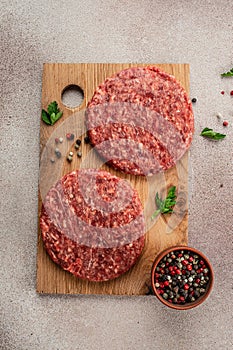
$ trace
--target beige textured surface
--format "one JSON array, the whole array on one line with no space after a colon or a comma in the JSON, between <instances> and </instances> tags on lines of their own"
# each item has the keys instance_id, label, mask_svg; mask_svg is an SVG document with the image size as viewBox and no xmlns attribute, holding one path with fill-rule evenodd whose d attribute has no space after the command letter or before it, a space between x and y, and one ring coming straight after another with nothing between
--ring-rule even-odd
<instances>
[{"instance_id":1,"label":"beige textured surface","mask_svg":"<svg viewBox=\"0 0 233 350\"><path fill-rule=\"evenodd\" d=\"M1 204L0 209L0 259L1 264L0 303L0 350L58 350L136 349L163 350L170 348L177 350L219 349L228 350L233 348L232 329L232 177L233 101L229 94L233 87L233 79L221 79L218 74L233 66L232 15L232 1L175 1L112 1L29 1L3 1L0 5L1 66L0 153ZM196 133L191 150L189 243L204 252L213 263L216 278L213 292L203 306L187 312L179 312L165 308L153 297L144 297L38 296L35 291L36 271L37 193L39 158L39 122L41 90L42 63L55 62L189 62L191 69L191 96L197 97L198 101L194 108L196 120ZM205 125L228 133L227 139L219 143L208 142L197 135ZM224 129L214 116L219 111L231 122L228 128ZM220 90L226 90L225 96L220 94Z\"/></svg>"}]
</instances>

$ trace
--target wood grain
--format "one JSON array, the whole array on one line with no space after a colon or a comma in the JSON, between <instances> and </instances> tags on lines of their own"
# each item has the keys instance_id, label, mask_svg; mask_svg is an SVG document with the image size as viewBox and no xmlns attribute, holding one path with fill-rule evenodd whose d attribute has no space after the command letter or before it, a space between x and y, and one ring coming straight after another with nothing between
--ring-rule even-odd
<instances>
[{"instance_id":1,"label":"wood grain","mask_svg":"<svg viewBox=\"0 0 233 350\"><path fill-rule=\"evenodd\" d=\"M160 251L174 245L187 245L188 233L188 212L187 193L188 171L188 151L176 166L162 174L155 175L148 180L145 178L122 174L102 164L100 158L91 150L91 146L82 143L82 158L75 157L70 165L65 158L69 151L74 150L74 143L65 139L66 132L74 132L76 137L85 137L85 130L83 122L85 109L87 102L92 96L97 86L114 73L131 66L145 66L149 64L91 64L87 63L79 64L55 64L44 64L43 71L42 98L42 108L46 108L50 102L56 100L63 111L63 117L53 126L47 126L41 120L40 135L40 155L39 208L40 213L42 200L50 187L54 183L63 175L79 167L100 167L118 176L129 180L137 190L144 206L144 211L147 223L146 243L142 255L134 267L125 274L115 280L98 283L80 280L57 266L49 257L43 247L43 243L41 239L40 228L38 232L37 275L37 293L98 294L135 295L145 295L148 291L151 267L154 259ZM176 185L179 193L176 206L173 214L169 216L160 216L157 221L153 224L150 219L151 214L155 208L154 197L157 191L165 194L167 189L172 185ZM84 102L78 107L73 109L65 107L62 103L62 93L66 87L74 84L80 86L84 92ZM168 73L173 74L189 94L189 64L154 64ZM54 138L63 136L64 142L58 145L63 157L52 164L49 159L54 156L55 143Z\"/></svg>"}]
</instances>

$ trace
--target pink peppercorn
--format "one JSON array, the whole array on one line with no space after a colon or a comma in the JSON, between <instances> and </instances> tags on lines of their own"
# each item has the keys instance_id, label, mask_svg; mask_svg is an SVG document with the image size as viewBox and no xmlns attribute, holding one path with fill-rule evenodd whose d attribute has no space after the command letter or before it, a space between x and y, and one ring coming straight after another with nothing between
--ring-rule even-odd
<instances>
[{"instance_id":1,"label":"pink peppercorn","mask_svg":"<svg viewBox=\"0 0 233 350\"><path fill-rule=\"evenodd\" d=\"M231 92L230 90L230 95L233 96L233 89Z\"/></svg>"},{"instance_id":2,"label":"pink peppercorn","mask_svg":"<svg viewBox=\"0 0 233 350\"><path fill-rule=\"evenodd\" d=\"M183 265L187 265L188 263L188 261L187 260L183 260L182 263Z\"/></svg>"},{"instance_id":3,"label":"pink peppercorn","mask_svg":"<svg viewBox=\"0 0 233 350\"><path fill-rule=\"evenodd\" d=\"M224 121L223 123L223 127L224 125L225 127L228 126L229 122L228 124L228 121Z\"/></svg>"},{"instance_id":4,"label":"pink peppercorn","mask_svg":"<svg viewBox=\"0 0 233 350\"><path fill-rule=\"evenodd\" d=\"M225 91L221 91L221 94L224 95L225 93Z\"/></svg>"},{"instance_id":5,"label":"pink peppercorn","mask_svg":"<svg viewBox=\"0 0 233 350\"><path fill-rule=\"evenodd\" d=\"M68 140L73 140L74 138L74 134L70 133L68 133L67 132L66 137Z\"/></svg>"}]
</instances>

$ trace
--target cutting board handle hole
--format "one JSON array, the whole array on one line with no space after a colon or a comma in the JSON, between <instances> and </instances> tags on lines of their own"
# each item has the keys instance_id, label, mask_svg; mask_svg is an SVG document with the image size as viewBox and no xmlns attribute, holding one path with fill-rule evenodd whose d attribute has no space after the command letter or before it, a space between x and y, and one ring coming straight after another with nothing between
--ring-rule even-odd
<instances>
[{"instance_id":1,"label":"cutting board handle hole","mask_svg":"<svg viewBox=\"0 0 233 350\"><path fill-rule=\"evenodd\" d=\"M61 95L61 98L63 105L69 108L73 109L78 107L83 103L84 99L84 92L82 88L80 86L76 85L72 84L74 85L69 85L64 88Z\"/></svg>"}]
</instances>

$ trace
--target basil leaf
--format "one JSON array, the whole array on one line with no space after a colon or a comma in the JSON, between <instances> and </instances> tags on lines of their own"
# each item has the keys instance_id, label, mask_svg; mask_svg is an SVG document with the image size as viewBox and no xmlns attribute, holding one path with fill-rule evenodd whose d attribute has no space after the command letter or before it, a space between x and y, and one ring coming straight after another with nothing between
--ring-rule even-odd
<instances>
[{"instance_id":1,"label":"basil leaf","mask_svg":"<svg viewBox=\"0 0 233 350\"><path fill-rule=\"evenodd\" d=\"M49 119L49 115L43 108L42 111L42 119L46 124L51 125L52 124L50 118Z\"/></svg>"}]
</instances>

